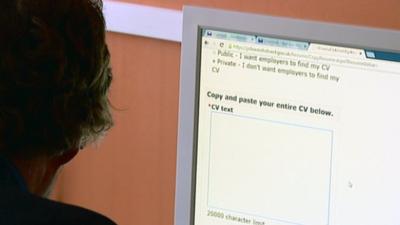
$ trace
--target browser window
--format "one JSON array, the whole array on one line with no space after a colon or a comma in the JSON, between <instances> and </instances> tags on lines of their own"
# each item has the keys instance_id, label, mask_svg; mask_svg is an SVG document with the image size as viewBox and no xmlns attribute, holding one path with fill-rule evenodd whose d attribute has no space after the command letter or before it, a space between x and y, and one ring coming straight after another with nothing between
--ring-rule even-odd
<instances>
[{"instance_id":1,"label":"browser window","mask_svg":"<svg viewBox=\"0 0 400 225\"><path fill-rule=\"evenodd\" d=\"M393 101L393 96L400 96L400 55L395 53L318 43L204 29L201 44L197 142L195 204L195 225L252 224L267 225L284 225L361 224L365 225L390 224L397 218L400 205L400 180L396 178L400 165L397 160L400 155L399 149L400 105ZM386 205L380 208L376 205Z\"/></svg>"}]
</instances>

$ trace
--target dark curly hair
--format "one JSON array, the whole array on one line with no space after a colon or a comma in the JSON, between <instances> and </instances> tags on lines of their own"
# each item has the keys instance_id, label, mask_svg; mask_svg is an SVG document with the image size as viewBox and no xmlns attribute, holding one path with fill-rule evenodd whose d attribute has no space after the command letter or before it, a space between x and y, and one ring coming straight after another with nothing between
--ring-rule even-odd
<instances>
[{"instance_id":1,"label":"dark curly hair","mask_svg":"<svg viewBox=\"0 0 400 225\"><path fill-rule=\"evenodd\" d=\"M56 155L72 149L80 148L102 136L113 124L109 105L108 92L112 77L109 65L110 56L105 41L105 23L102 13L102 6L101 1L89 0L1 0L0 5L0 153L12 156L33 157L43 154Z\"/></svg>"}]
</instances>

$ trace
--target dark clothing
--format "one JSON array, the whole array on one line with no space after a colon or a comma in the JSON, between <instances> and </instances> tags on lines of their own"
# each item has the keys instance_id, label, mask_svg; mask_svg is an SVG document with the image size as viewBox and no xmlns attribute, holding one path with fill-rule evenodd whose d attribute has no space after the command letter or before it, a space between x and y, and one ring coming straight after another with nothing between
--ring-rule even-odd
<instances>
[{"instance_id":1,"label":"dark clothing","mask_svg":"<svg viewBox=\"0 0 400 225\"><path fill-rule=\"evenodd\" d=\"M24 181L16 168L7 160L0 156L0 225L115 225L115 223L100 214L78 207L60 203L39 197L29 193Z\"/></svg>"}]
</instances>

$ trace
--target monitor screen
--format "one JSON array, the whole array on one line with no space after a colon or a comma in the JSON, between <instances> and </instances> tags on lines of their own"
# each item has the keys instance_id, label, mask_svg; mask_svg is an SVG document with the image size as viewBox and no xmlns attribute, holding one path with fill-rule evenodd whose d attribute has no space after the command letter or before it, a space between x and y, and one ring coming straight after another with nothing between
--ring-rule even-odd
<instances>
[{"instance_id":1,"label":"monitor screen","mask_svg":"<svg viewBox=\"0 0 400 225\"><path fill-rule=\"evenodd\" d=\"M259 30L250 31L246 28L226 27L210 24L198 24L196 31L195 67L191 75L185 74L181 76L193 76L194 85L191 93L193 110L189 115L180 115L180 124L188 123L192 126L190 146L178 151L191 152L188 176L191 180L186 184L190 194L187 205L190 221L183 222L176 218L176 224L205 225L232 225L241 224L264 225L355 225L400 224L400 180L396 178L400 167L400 106L398 98L400 94L400 57L398 44L389 50L387 46L380 48L373 44L361 46L359 42L350 43L318 38L302 36L274 33L260 25ZM385 41L385 31L364 28L381 38L375 42ZM342 34L352 36L358 29L352 28ZM181 82L181 98L186 89ZM183 184L178 183L177 196L181 195L179 187ZM318 24L328 29L330 25ZM302 20L306 27L309 22Z\"/></svg>"}]
</instances>

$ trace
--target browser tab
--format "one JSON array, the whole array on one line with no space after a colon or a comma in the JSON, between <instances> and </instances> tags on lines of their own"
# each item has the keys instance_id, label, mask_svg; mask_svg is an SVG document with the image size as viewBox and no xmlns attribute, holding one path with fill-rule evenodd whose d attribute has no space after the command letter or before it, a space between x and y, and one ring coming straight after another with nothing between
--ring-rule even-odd
<instances>
[{"instance_id":1,"label":"browser tab","mask_svg":"<svg viewBox=\"0 0 400 225\"><path fill-rule=\"evenodd\" d=\"M306 50L309 48L309 44L308 42L304 42L288 40L272 38L264 37L259 37L261 36L257 37L257 43L260 44L265 45L278 47L295 49L300 50Z\"/></svg>"},{"instance_id":2,"label":"browser tab","mask_svg":"<svg viewBox=\"0 0 400 225\"><path fill-rule=\"evenodd\" d=\"M317 53L326 54L333 56L347 57L351 58L366 59L365 52L363 49L350 48L335 46L311 43L309 48L309 52L313 53Z\"/></svg>"}]
</instances>

